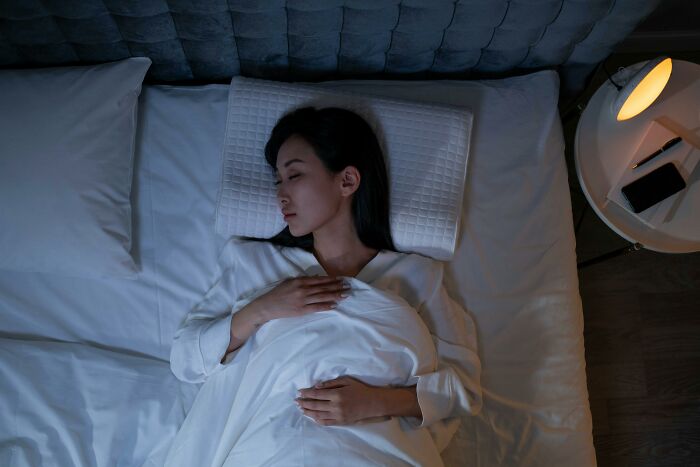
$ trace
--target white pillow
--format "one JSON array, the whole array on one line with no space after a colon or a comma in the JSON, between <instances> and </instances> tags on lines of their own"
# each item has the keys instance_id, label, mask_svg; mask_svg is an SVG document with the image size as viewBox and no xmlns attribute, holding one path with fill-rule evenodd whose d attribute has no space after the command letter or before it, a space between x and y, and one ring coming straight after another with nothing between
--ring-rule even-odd
<instances>
[{"instance_id":1,"label":"white pillow","mask_svg":"<svg viewBox=\"0 0 700 467\"><path fill-rule=\"evenodd\" d=\"M272 237L286 227L277 202L273 171L264 158L264 147L278 119L293 109L310 105L317 108L340 107L354 111L367 120L377 136L385 156L390 186L390 222L393 240L397 249L406 252L415 252L441 260L450 260L454 254L461 211L473 115L469 109L435 105L322 89L314 85L276 82L236 76L232 79L229 91L227 126L223 151L222 179L217 206L216 231L226 236Z\"/></svg>"},{"instance_id":2,"label":"white pillow","mask_svg":"<svg viewBox=\"0 0 700 467\"><path fill-rule=\"evenodd\" d=\"M137 122L137 107L143 79L152 62L145 56L99 65L16 70L0 70L0 262L0 268L22 271L46 272L86 277L112 277L135 278L138 269L130 254L131 242L131 210L130 197Z\"/></svg>"}]
</instances>

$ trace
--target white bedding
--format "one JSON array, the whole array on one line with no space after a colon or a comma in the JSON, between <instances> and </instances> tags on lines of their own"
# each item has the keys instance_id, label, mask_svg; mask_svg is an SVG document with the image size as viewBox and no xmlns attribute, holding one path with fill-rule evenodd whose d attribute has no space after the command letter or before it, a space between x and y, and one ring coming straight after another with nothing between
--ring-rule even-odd
<instances>
[{"instance_id":1,"label":"white bedding","mask_svg":"<svg viewBox=\"0 0 700 467\"><path fill-rule=\"evenodd\" d=\"M352 376L372 386L408 386L417 384L418 376L438 370L437 354L429 330L414 308L396 294L383 291L354 278L349 278L353 293L335 309L291 318L272 320L260 328L226 363L225 368L211 375L203 384L181 429L177 434L165 463L166 467L282 465L297 466L334 465L342 458L342 465L385 465L442 466L440 455L427 428L411 428L402 418L394 417L356 425L324 427L305 416L290 402L296 397L296 390L342 375ZM279 284L274 283L232 305L236 311Z\"/></svg>"},{"instance_id":2,"label":"white bedding","mask_svg":"<svg viewBox=\"0 0 700 467\"><path fill-rule=\"evenodd\" d=\"M140 465L149 453L153 455L164 454L169 447L197 392L199 386L183 384L172 375L168 365L158 359L108 351L77 343L1 338L0 343L0 444L0 466L23 467L41 467Z\"/></svg>"},{"instance_id":3,"label":"white bedding","mask_svg":"<svg viewBox=\"0 0 700 467\"><path fill-rule=\"evenodd\" d=\"M14 353L15 357L2 357L3 374L0 393L5 394L0 410L0 465L35 465L40 454L44 465L138 465L146 457L145 445L157 449L180 425L198 386L178 382L169 372L167 360L173 335L182 319L212 285L217 254L227 239L215 234L213 226L226 112L228 84L190 87L145 86L140 101L134 200L135 258L143 267L138 280L86 280L43 274L0 271L1 351ZM575 264L574 238L560 124L556 111L556 74L544 72L510 80L432 85L414 83L411 97L460 105L460 101L470 103L475 119L460 235L454 261L446 264L447 291L476 318L485 406L479 415L468 420L442 455L446 465L595 465L585 378L582 313ZM141 356L81 349L79 359L64 351L66 344L49 342L36 346L15 339L30 336L85 342L108 349L135 352ZM111 370L112 365L129 366L132 358L156 357L148 368L125 377ZM47 385L56 396L37 406L34 390ZM380 91L400 98L410 91L386 83ZM529 108L542 118L509 118L519 108ZM372 93L368 84L347 82L347 89ZM156 390L144 395L142 382L165 388L160 399ZM52 367L61 369L49 380L45 376ZM538 80L538 92L532 95L533 80ZM128 393L130 404L119 403ZM58 378L67 372L70 382ZM89 347L71 343L72 349Z\"/></svg>"}]
</instances>

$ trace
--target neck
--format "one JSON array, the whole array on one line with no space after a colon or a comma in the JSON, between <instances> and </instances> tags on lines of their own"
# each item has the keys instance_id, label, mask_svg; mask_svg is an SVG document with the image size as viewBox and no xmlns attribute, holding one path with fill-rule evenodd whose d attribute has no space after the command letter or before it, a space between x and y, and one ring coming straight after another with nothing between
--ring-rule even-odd
<instances>
[{"instance_id":1,"label":"neck","mask_svg":"<svg viewBox=\"0 0 700 467\"><path fill-rule=\"evenodd\" d=\"M361 246L355 250L345 250L339 254L337 250L329 255L324 255L323 251L314 247L313 253L320 264L329 276L339 276L354 277L378 254L379 250L367 247L361 244Z\"/></svg>"},{"instance_id":2,"label":"neck","mask_svg":"<svg viewBox=\"0 0 700 467\"><path fill-rule=\"evenodd\" d=\"M329 275L354 277L373 258L377 255L378 250L364 245L357 234L347 203L342 211L335 217L313 232L314 243L312 251L319 263Z\"/></svg>"}]
</instances>

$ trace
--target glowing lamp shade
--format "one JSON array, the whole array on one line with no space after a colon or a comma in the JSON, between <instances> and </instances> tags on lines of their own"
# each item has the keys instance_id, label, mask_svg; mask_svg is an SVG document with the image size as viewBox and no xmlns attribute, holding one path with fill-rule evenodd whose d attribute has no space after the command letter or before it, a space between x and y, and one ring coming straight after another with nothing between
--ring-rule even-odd
<instances>
[{"instance_id":1,"label":"glowing lamp shade","mask_svg":"<svg viewBox=\"0 0 700 467\"><path fill-rule=\"evenodd\" d=\"M672 69L672 60L667 57L659 57L650 61L632 77L620 91L613 105L613 112L616 117L617 121L627 120L637 115L651 105L660 94L666 85L670 77Z\"/></svg>"}]
</instances>

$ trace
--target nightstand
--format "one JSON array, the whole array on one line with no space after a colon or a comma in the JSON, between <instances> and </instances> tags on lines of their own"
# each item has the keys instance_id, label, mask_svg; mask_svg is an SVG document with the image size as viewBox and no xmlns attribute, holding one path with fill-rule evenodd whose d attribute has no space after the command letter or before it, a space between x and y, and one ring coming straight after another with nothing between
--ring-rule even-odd
<instances>
[{"instance_id":1,"label":"nightstand","mask_svg":"<svg viewBox=\"0 0 700 467\"><path fill-rule=\"evenodd\" d=\"M675 207L673 218L652 227L618 204L607 199L607 195L616 183L634 151L645 136L651 122L657 119L666 120L700 139L700 65L685 61L673 60L673 70L670 78L662 93L651 106L635 117L624 121L616 121L612 111L612 104L617 94L616 88L608 79L593 95L580 118L576 132L574 154L576 170L581 188L590 206L605 224L622 237L631 242L630 246L580 264L579 268L622 253L643 248L664 253L687 253L700 251L700 163L691 174L685 174L687 187L676 195L681 198ZM612 77L641 68L645 62L629 66ZM689 157L700 157L700 152L696 151Z\"/></svg>"}]
</instances>

